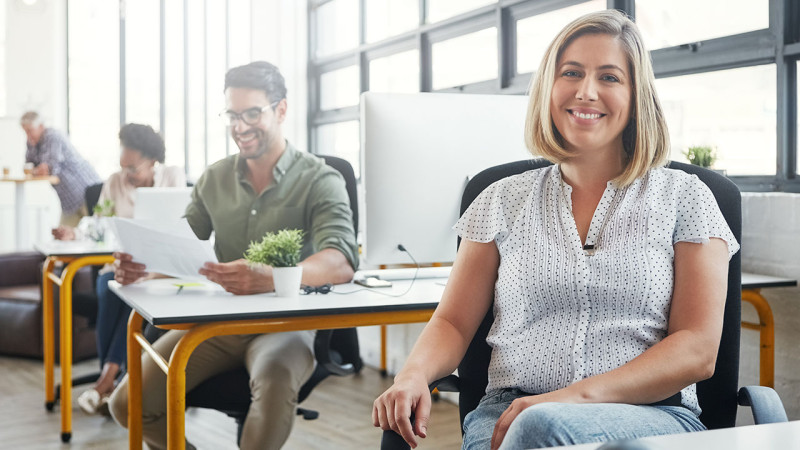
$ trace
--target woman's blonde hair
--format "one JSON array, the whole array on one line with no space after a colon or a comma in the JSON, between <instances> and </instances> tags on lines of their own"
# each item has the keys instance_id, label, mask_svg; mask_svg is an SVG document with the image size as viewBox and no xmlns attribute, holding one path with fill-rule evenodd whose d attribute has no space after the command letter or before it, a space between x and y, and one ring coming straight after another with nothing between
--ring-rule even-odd
<instances>
[{"instance_id":1,"label":"woman's blonde hair","mask_svg":"<svg viewBox=\"0 0 800 450\"><path fill-rule=\"evenodd\" d=\"M610 35L619 41L627 58L632 86L632 118L623 131L623 146L627 157L625 171L614 180L618 185L625 186L642 176L651 168L665 165L669 149L668 131L662 108L654 87L654 77L650 57L643 44L641 36L635 24L621 12L616 10L606 10L585 15L568 24L555 38L546 51L538 71L532 80L530 88L530 98L524 133L526 145L532 154L560 164L573 156L564 146L562 137L556 128L551 117L550 104L558 61L566 48L579 37L592 34Z\"/></svg>"}]
</instances>

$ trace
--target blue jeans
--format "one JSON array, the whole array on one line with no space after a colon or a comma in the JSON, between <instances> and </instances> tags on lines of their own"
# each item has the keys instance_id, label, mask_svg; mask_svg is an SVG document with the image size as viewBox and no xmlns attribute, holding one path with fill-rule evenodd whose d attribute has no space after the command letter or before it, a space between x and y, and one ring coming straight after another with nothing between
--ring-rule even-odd
<instances>
[{"instance_id":1,"label":"blue jeans","mask_svg":"<svg viewBox=\"0 0 800 450\"><path fill-rule=\"evenodd\" d=\"M98 308L96 328L97 349L101 367L106 363L114 363L122 365L126 362L127 347L126 343L127 323L132 309L115 294L108 289L108 282L114 278L114 272L109 272L99 276L97 281L96 290L98 301Z\"/></svg>"},{"instance_id":2,"label":"blue jeans","mask_svg":"<svg viewBox=\"0 0 800 450\"><path fill-rule=\"evenodd\" d=\"M501 450L538 448L599 442L705 430L706 428L694 414L686 408L677 406L659 406L616 404L584 404L542 403L526 409L513 421L502 443ZM516 389L493 390L482 398L477 408L465 416L463 450L489 449L495 423L515 398L531 395Z\"/></svg>"}]
</instances>

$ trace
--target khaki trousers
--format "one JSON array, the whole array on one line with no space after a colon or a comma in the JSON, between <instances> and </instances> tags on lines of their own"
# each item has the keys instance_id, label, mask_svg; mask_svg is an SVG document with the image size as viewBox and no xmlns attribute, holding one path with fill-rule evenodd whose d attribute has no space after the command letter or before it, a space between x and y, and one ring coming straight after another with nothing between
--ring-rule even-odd
<instances>
[{"instance_id":1,"label":"khaki trousers","mask_svg":"<svg viewBox=\"0 0 800 450\"><path fill-rule=\"evenodd\" d=\"M244 364L249 372L252 401L243 429L240 449L279 449L289 436L294 421L298 392L311 375L314 367L313 344L315 331L298 331L284 333L249 335L218 336L201 343L190 356L186 369L186 390L190 390L212 376ZM144 439L150 449L166 449L167 438L166 393L166 375L145 352L142 357L143 399L142 403ZM127 374L114 391L110 400L110 409L115 420L127 428L128 380ZM172 330L157 340L153 346L165 359L169 359L173 348L185 331ZM187 441L187 449L193 447Z\"/></svg>"}]
</instances>

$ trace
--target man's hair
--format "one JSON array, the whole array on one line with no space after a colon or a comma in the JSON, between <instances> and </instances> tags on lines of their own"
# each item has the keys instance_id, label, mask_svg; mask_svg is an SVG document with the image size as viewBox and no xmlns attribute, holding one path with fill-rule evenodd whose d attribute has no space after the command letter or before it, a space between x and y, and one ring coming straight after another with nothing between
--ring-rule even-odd
<instances>
[{"instance_id":1,"label":"man's hair","mask_svg":"<svg viewBox=\"0 0 800 450\"><path fill-rule=\"evenodd\" d=\"M632 116L622 135L626 161L625 171L615 180L620 186L630 185L636 178L644 175L650 168L662 166L666 163L669 150L669 139L666 121L655 88L654 76L650 56L643 44L643 40L635 24L621 12L616 10L606 10L585 15L568 24L556 37L548 48L530 87L530 99L524 132L526 145L533 154L543 157L555 163L562 163L573 156L565 149L563 139L552 121L550 105L558 61L567 47L581 36L602 34L616 38L627 58L629 74L632 82Z\"/></svg>"},{"instance_id":2,"label":"man's hair","mask_svg":"<svg viewBox=\"0 0 800 450\"><path fill-rule=\"evenodd\" d=\"M36 126L42 124L44 124L38 112L34 111L27 111L21 116L20 123L22 125L29 125Z\"/></svg>"},{"instance_id":3,"label":"man's hair","mask_svg":"<svg viewBox=\"0 0 800 450\"><path fill-rule=\"evenodd\" d=\"M163 163L165 159L165 145L162 138L151 126L141 124L131 123L123 126L119 132L119 138L122 147L132 149L140 152L144 158L157 161Z\"/></svg>"},{"instance_id":4,"label":"man's hair","mask_svg":"<svg viewBox=\"0 0 800 450\"><path fill-rule=\"evenodd\" d=\"M267 97L271 103L277 102L285 98L287 92L284 79L277 67L270 63L263 61L256 61L245 65L232 68L226 73L224 89L231 87L261 90L265 92Z\"/></svg>"}]
</instances>

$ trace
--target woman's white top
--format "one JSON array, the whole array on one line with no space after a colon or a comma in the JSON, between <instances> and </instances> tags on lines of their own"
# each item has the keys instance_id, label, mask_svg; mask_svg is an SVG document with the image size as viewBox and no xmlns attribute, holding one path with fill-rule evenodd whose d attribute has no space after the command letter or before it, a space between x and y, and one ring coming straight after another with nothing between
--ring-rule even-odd
<instances>
[{"instance_id":1,"label":"woman's white top","mask_svg":"<svg viewBox=\"0 0 800 450\"><path fill-rule=\"evenodd\" d=\"M103 185L99 199L98 205L107 199L114 202L114 215L118 217L127 218L132 218L134 213L135 193L136 187L129 183L124 170L121 170L111 175ZM185 174L182 168L175 166L165 166L157 163L154 168L154 187L186 187L186 181Z\"/></svg>"},{"instance_id":2,"label":"woman's white top","mask_svg":"<svg viewBox=\"0 0 800 450\"><path fill-rule=\"evenodd\" d=\"M730 258L739 247L707 186L695 176L679 170L657 168L624 189L609 182L592 218L586 242L596 244L596 252L591 257L584 252L572 213L571 187L562 181L559 165L553 165L502 179L487 187L475 200L454 227L462 238L479 242L495 241L501 257L495 289L494 322L486 339L492 348L487 389L518 388L531 393L547 393L565 387L582 379L610 371L627 363L666 337L673 286L674 244L681 241L701 243L714 236L727 242ZM695 384L682 389L682 404L699 415Z\"/></svg>"}]
</instances>

